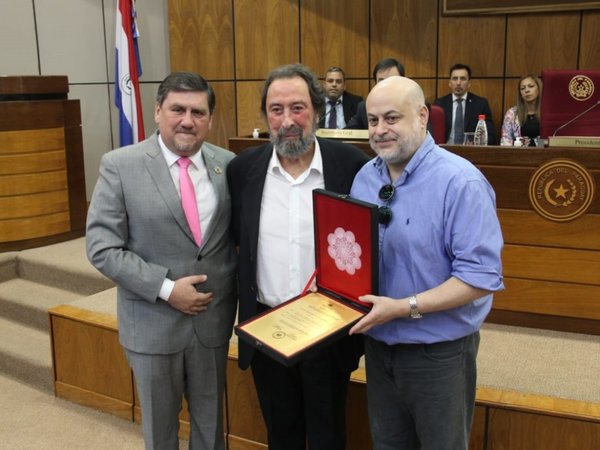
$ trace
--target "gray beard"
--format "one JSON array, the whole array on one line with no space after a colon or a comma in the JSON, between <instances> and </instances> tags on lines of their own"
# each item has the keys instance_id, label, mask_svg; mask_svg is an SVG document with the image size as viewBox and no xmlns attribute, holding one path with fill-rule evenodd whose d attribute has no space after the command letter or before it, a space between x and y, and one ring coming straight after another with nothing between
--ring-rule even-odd
<instances>
[{"instance_id":1,"label":"gray beard","mask_svg":"<svg viewBox=\"0 0 600 450\"><path fill-rule=\"evenodd\" d=\"M276 135L271 134L271 141L275 148L278 155L285 158L293 160L297 160L311 148L315 141L315 137L314 133L315 129L307 136L302 132L301 136L297 139L289 141L284 139L285 131L294 130L304 131L296 126L292 126L289 130L280 129Z\"/></svg>"}]
</instances>

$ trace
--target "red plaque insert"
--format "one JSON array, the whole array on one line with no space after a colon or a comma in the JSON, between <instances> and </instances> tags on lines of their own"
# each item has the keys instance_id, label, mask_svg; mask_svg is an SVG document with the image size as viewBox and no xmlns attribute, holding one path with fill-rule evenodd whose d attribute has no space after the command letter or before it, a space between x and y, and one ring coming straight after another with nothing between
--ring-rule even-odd
<instances>
[{"instance_id":1,"label":"red plaque insert","mask_svg":"<svg viewBox=\"0 0 600 450\"><path fill-rule=\"evenodd\" d=\"M378 261L377 206L317 188L313 193L313 204L318 293L304 293L235 327L235 333L241 338L285 365L292 365L311 353L343 337L352 326L365 315L370 305L360 302L358 296L378 293Z\"/></svg>"}]
</instances>

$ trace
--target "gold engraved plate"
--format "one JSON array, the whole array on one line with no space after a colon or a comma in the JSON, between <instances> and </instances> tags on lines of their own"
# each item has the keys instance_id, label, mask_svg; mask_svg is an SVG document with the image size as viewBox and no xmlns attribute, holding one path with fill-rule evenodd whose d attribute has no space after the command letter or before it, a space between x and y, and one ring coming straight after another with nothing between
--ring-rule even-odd
<instances>
[{"instance_id":1,"label":"gold engraved plate","mask_svg":"<svg viewBox=\"0 0 600 450\"><path fill-rule=\"evenodd\" d=\"M592 203L595 192L594 180L588 171L577 162L565 159L555 159L544 164L535 172L530 181L529 196L533 207L542 216L552 221L563 222L573 220L585 213Z\"/></svg>"},{"instance_id":2,"label":"gold engraved plate","mask_svg":"<svg viewBox=\"0 0 600 450\"><path fill-rule=\"evenodd\" d=\"M364 316L364 312L347 306L324 295L317 293L312 293L291 301L263 316L244 325L242 329L259 341L271 347L286 357L290 357L307 348Z\"/></svg>"},{"instance_id":3,"label":"gold engraved plate","mask_svg":"<svg viewBox=\"0 0 600 450\"><path fill-rule=\"evenodd\" d=\"M368 130L348 129L318 129L315 133L317 137L325 138L350 140L357 139L361 140L364 139L368 139Z\"/></svg>"}]
</instances>

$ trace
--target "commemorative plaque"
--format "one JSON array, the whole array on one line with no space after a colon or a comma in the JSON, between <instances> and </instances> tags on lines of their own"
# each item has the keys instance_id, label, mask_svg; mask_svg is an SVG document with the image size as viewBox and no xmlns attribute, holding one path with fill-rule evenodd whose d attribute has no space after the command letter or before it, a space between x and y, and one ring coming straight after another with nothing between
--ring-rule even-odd
<instances>
[{"instance_id":1,"label":"commemorative plaque","mask_svg":"<svg viewBox=\"0 0 600 450\"><path fill-rule=\"evenodd\" d=\"M378 294L378 210L376 205L357 200L321 189L315 189L313 193L314 230L317 292L304 292L274 308L237 325L234 331L239 337L288 367L294 364L313 352L347 335L349 329L369 311L370 305L362 302L357 298L363 294Z\"/></svg>"}]
</instances>

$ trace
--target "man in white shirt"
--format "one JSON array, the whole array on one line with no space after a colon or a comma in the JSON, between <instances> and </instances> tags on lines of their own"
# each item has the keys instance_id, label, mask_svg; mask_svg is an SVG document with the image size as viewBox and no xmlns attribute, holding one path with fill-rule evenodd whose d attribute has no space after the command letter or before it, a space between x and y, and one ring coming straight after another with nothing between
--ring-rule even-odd
<instances>
[{"instance_id":1,"label":"man in white shirt","mask_svg":"<svg viewBox=\"0 0 600 450\"><path fill-rule=\"evenodd\" d=\"M235 241L239 248L239 320L244 321L300 294L315 269L314 252L312 194L313 188L323 188L344 194L348 193L355 174L368 159L365 153L352 146L330 140L316 138L314 133L324 109L325 95L317 77L303 65L296 64L275 68L266 80L262 93L261 110L268 123L272 142L245 150L232 161L227 172L232 202L232 227ZM346 337L292 367L287 367L240 341L239 346L239 364L242 369L251 368L268 434L269 448L273 450L305 450L307 443L310 450L343 450L345 446L345 402L350 373L357 367L362 350L362 340Z\"/></svg>"}]
</instances>

